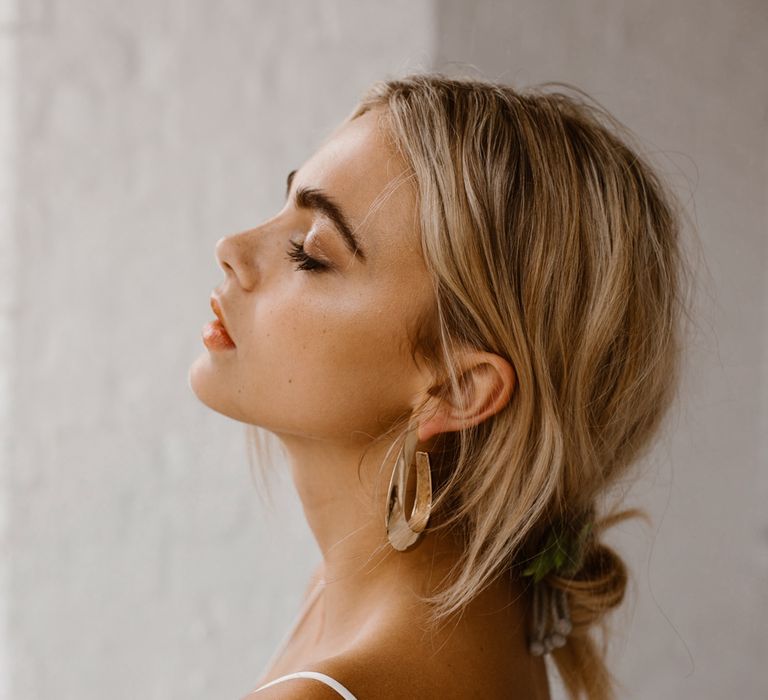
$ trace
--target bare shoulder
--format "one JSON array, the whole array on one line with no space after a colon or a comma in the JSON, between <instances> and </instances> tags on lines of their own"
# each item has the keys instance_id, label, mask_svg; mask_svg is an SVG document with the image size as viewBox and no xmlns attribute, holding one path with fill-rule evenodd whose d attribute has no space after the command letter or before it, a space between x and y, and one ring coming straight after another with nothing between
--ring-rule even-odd
<instances>
[{"instance_id":1,"label":"bare shoulder","mask_svg":"<svg viewBox=\"0 0 768 700\"><path fill-rule=\"evenodd\" d=\"M449 700L456 696L437 693L435 687L430 690L435 694L426 694L418 691L407 673L401 668L395 669L383 654L379 653L369 645L359 645L343 653L302 666L302 670L322 673L338 682L359 700L403 700L418 697L427 700L434 698ZM240 700L340 700L340 695L333 688L321 681L310 678L292 678L251 693Z\"/></svg>"},{"instance_id":2,"label":"bare shoulder","mask_svg":"<svg viewBox=\"0 0 768 700\"><path fill-rule=\"evenodd\" d=\"M375 633L361 635L349 649L310 667L334 677L360 700L469 700L476 698L486 700L550 700L546 669L543 659L529 655L523 629L507 629L502 635L479 621L468 621L466 617L431 634L427 634L415 616L400 619L396 624L379 624Z\"/></svg>"},{"instance_id":3,"label":"bare shoulder","mask_svg":"<svg viewBox=\"0 0 768 700\"><path fill-rule=\"evenodd\" d=\"M470 700L475 698L484 700L524 698L528 700L550 698L546 691L542 694L527 683L503 678L492 669L473 667L471 658L458 659L451 653L430 655L427 648L418 646L398 647L389 643L363 642L338 655L304 666L302 670L319 672L336 680L359 700ZM246 696L243 700L339 700L340 696L333 688L314 679L294 678Z\"/></svg>"},{"instance_id":4,"label":"bare shoulder","mask_svg":"<svg viewBox=\"0 0 768 700\"><path fill-rule=\"evenodd\" d=\"M441 639L436 645L415 643L413 638L391 636L360 640L342 653L304 666L303 670L320 672L336 680L359 700L471 700L475 698L486 700L513 700L517 698L528 700L546 700L550 695L534 684L527 673L509 674L509 666L501 667L479 660L477 655L460 648L464 643L453 644ZM246 700L290 700L302 698L340 700L340 695L330 687L315 680L297 679L284 682L260 692Z\"/></svg>"},{"instance_id":5,"label":"bare shoulder","mask_svg":"<svg viewBox=\"0 0 768 700\"><path fill-rule=\"evenodd\" d=\"M333 678L359 700L469 700L476 698L486 700L550 700L546 670L542 657L533 657L527 651L526 637L522 621L510 615L500 617L483 614L486 610L476 609L429 633L424 625L424 613L412 605L394 604L371 615L368 622L348 644L333 655L318 656L301 666L301 670L319 672ZM290 700L294 698L340 699L340 695L332 688L317 680L303 678L287 680L253 694L241 700ZM504 600L488 602L489 609L497 612Z\"/></svg>"},{"instance_id":6,"label":"bare shoulder","mask_svg":"<svg viewBox=\"0 0 768 700\"><path fill-rule=\"evenodd\" d=\"M402 691L402 683L393 678L391 673L386 672L387 665L373 654L371 649L359 647L334 656L302 666L302 670L322 673L338 682L359 700L377 700L381 699L396 700L417 697L432 697ZM340 695L333 688L321 681L310 678L294 678L288 679L268 688L253 692L240 700L340 700Z\"/></svg>"}]
</instances>

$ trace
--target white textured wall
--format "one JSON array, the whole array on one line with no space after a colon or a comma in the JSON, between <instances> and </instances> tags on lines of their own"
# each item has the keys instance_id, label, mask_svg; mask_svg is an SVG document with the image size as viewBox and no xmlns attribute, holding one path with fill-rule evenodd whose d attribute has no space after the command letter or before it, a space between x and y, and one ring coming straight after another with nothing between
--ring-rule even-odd
<instances>
[{"instance_id":1,"label":"white textured wall","mask_svg":"<svg viewBox=\"0 0 768 700\"><path fill-rule=\"evenodd\" d=\"M8 511L10 492L8 479L9 475L11 398L10 384L15 363L12 349L13 329L11 318L16 301L15 294L16 288L15 277L16 267L15 238L13 228L15 169L14 149L15 145L14 103L16 70L16 34L10 29L18 24L17 7L14 0L0 0L0 700L10 700L9 671L10 642L7 625L10 604L8 587L10 568L5 554L8 550Z\"/></svg>"},{"instance_id":2,"label":"white textured wall","mask_svg":"<svg viewBox=\"0 0 768 700\"><path fill-rule=\"evenodd\" d=\"M694 0L661 0L550 2L519 0L513 2L444 0L438 15L437 66L450 70L452 61L474 65L486 74L521 85L549 80L569 81L591 93L639 135L672 180L696 217L707 267L699 270L698 327L691 349L691 360L671 431L641 470L646 474L632 493L632 503L646 507L655 521L652 531L639 524L620 525L614 539L632 567L635 585L631 601L616 621L626 626L613 647L613 664L626 687L622 697L644 700L711 700L768 698L768 374L768 4L762 0L705 3Z\"/></svg>"},{"instance_id":3,"label":"white textured wall","mask_svg":"<svg viewBox=\"0 0 768 700\"><path fill-rule=\"evenodd\" d=\"M318 556L287 478L276 494L278 514L270 515L257 498L248 473L242 427L200 406L186 385L187 368L201 350L199 329L210 317L208 293L222 279L212 251L218 237L257 223L281 206L285 175L311 152L372 79L455 61L475 63L486 74L521 84L547 79L569 80L593 93L657 150L668 153L680 188L692 188L710 276L701 304L704 312L674 434L658 448L634 497L656 517L654 541L638 526L626 526L617 537L635 572L637 603L624 614L627 631L614 647L615 665L631 699L766 697L768 530L764 507L768 494L768 295L766 229L768 7L760 0L714 4L688 0L511 2L300 0L68 0L0 0L0 640L0 698L11 700L117 698L237 698L249 690L293 615L304 581Z\"/></svg>"},{"instance_id":4,"label":"white textured wall","mask_svg":"<svg viewBox=\"0 0 768 700\"><path fill-rule=\"evenodd\" d=\"M207 297L223 276L213 257L216 239L267 219L281 207L286 176L352 108L360 91L372 80L407 69L427 67L431 54L432 4L424 1L374 2L251 0L71 0L25 1L27 15L35 4L40 15L25 26L7 26L0 35L2 79L15 70L18 162L12 176L19 196L12 238L2 229L3 270L7 245L15 244L15 307L2 300L4 359L2 370L13 382L2 394L2 407L12 402L11 422L3 424L3 498L9 507L2 559L8 617L3 626L11 647L0 649L0 668L13 700L239 698L250 690L290 619L317 555L297 503L287 488L278 500L286 515L268 515L254 492L246 458L243 427L201 406L187 386L187 367L203 349L199 330L211 317ZM16 67L4 61L10 42L18 47ZM10 141L0 130L0 149Z\"/></svg>"}]
</instances>

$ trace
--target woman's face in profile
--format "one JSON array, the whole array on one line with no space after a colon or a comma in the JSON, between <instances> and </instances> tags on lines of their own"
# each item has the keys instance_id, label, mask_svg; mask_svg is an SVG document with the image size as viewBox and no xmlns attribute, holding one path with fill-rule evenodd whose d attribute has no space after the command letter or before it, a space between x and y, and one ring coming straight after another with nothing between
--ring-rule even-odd
<instances>
[{"instance_id":1,"label":"woman's face in profile","mask_svg":"<svg viewBox=\"0 0 768 700\"><path fill-rule=\"evenodd\" d=\"M215 291L224 323L236 347L222 349L209 346L191 365L188 382L199 399L211 408L237 420L267 428L273 432L346 441L381 433L392 421L415 408L429 380L412 360L407 332L421 312L433 305L431 287L419 247L414 183L397 177L406 173L405 163L393 150L378 122L380 111L370 111L340 127L325 144L289 178L289 194L281 211L259 226L220 239L216 246L216 256L225 278Z\"/></svg>"}]
</instances>

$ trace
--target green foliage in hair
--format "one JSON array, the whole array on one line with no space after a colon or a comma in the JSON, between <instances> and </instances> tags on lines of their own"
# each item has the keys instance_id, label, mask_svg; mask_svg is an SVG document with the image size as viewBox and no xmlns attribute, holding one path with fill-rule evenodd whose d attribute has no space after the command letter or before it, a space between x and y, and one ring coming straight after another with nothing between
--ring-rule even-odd
<instances>
[{"instance_id":1,"label":"green foliage in hair","mask_svg":"<svg viewBox=\"0 0 768 700\"><path fill-rule=\"evenodd\" d=\"M562 573L575 572L580 569L583 561L586 540L592 528L592 522L586 522L576 534L560 533L555 527L551 530L544 549L531 560L529 564L523 572L522 576L533 576L534 584L538 582L551 572Z\"/></svg>"}]
</instances>

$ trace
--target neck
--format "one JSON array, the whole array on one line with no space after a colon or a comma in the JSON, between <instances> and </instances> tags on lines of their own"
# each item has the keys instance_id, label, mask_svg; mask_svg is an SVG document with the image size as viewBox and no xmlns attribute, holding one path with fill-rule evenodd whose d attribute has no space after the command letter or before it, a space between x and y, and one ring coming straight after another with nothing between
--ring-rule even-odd
<instances>
[{"instance_id":1,"label":"neck","mask_svg":"<svg viewBox=\"0 0 768 700\"><path fill-rule=\"evenodd\" d=\"M388 541L385 525L387 489L396 457L396 449L387 454L390 443L334 444L281 435L291 466L293 478L307 521L322 554L323 602L326 629L336 631L341 636L360 629L376 610L396 600L434 593L460 554L458 542L446 535L425 531L414 546L404 552L395 550ZM428 450L429 444L417 448Z\"/></svg>"}]
</instances>

